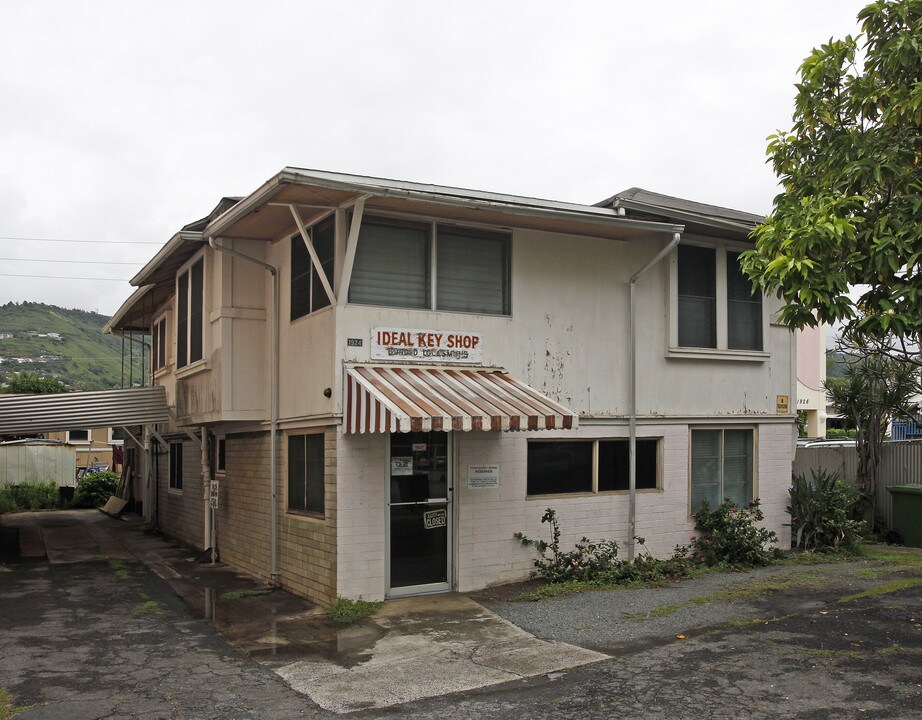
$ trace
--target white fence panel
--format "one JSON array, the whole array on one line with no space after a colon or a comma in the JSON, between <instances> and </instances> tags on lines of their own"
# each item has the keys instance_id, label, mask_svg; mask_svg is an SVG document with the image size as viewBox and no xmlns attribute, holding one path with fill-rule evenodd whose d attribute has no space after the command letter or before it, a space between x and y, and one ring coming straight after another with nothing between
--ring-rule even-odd
<instances>
[{"instance_id":1,"label":"white fence panel","mask_svg":"<svg viewBox=\"0 0 922 720\"><path fill-rule=\"evenodd\" d=\"M27 481L55 481L58 485L71 487L75 486L76 452L74 446L54 445L0 445L0 484L15 484Z\"/></svg>"},{"instance_id":2,"label":"white fence panel","mask_svg":"<svg viewBox=\"0 0 922 720\"><path fill-rule=\"evenodd\" d=\"M885 443L882 450L877 492L877 514L884 519L888 528L892 521L892 498L886 487L908 484L922 484L922 441L906 441L902 442ZM811 470L825 469L830 472L837 472L841 478L853 484L857 482L858 455L854 448L797 448L792 471L796 475L802 474L809 479Z\"/></svg>"}]
</instances>

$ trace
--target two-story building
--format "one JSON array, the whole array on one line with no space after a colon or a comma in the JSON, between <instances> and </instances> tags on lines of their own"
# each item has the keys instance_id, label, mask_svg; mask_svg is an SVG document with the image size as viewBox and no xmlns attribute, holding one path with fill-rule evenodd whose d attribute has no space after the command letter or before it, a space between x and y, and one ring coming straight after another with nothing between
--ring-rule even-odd
<instances>
[{"instance_id":1,"label":"two-story building","mask_svg":"<svg viewBox=\"0 0 922 720\"><path fill-rule=\"evenodd\" d=\"M165 388L176 422L150 428L152 483L143 507L164 531L200 547L217 547L221 559L325 604L336 596L377 598L454 589L465 591L528 576L534 552L513 539L515 531L541 538L543 511L552 506L560 516L565 546L582 537L618 539L625 555L643 551L631 538L642 535L648 551L663 556L693 535L693 512L703 503L761 498L767 525L786 540L785 513L794 443L794 341L788 329L773 324L774 301L752 292L737 263L757 216L633 190L593 206L317 171L286 168L246 198L225 198L209 216L177 233L131 282L139 288L108 324L111 332L151 331L153 382Z\"/></svg>"}]
</instances>

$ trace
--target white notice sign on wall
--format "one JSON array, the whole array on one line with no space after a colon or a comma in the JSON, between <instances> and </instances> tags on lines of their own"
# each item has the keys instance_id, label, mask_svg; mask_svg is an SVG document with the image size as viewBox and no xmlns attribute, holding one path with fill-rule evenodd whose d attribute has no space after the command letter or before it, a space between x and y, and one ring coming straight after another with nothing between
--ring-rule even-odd
<instances>
[{"instance_id":1,"label":"white notice sign on wall","mask_svg":"<svg viewBox=\"0 0 922 720\"><path fill-rule=\"evenodd\" d=\"M483 464L481 465L468 465L468 487L472 489L500 488L499 464Z\"/></svg>"},{"instance_id":2,"label":"white notice sign on wall","mask_svg":"<svg viewBox=\"0 0 922 720\"><path fill-rule=\"evenodd\" d=\"M483 334L463 331L432 330L376 327L371 329L370 355L372 360L384 360L406 362L483 364Z\"/></svg>"}]
</instances>

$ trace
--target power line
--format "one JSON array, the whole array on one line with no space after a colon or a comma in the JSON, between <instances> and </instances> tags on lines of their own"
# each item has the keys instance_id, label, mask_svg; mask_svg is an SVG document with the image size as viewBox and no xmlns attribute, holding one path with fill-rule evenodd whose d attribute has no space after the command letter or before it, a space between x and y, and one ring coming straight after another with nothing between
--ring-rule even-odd
<instances>
[{"instance_id":1,"label":"power line","mask_svg":"<svg viewBox=\"0 0 922 720\"><path fill-rule=\"evenodd\" d=\"M29 278L50 279L80 280L101 281L113 281L125 283L129 282L129 279L115 278L81 277L63 276L33 275L28 275L13 273L0 273L0 276L11 277Z\"/></svg>"},{"instance_id":2,"label":"power line","mask_svg":"<svg viewBox=\"0 0 922 720\"><path fill-rule=\"evenodd\" d=\"M89 264L118 265L145 265L141 262L100 261L78 260L35 259L29 258L6 258L0 257L0 261L36 262L60 263Z\"/></svg>"},{"instance_id":3,"label":"power line","mask_svg":"<svg viewBox=\"0 0 922 720\"><path fill-rule=\"evenodd\" d=\"M134 241L128 242L124 241L102 240L86 240L68 239L46 238L37 238L10 236L0 236L0 240L30 241L31 242L51 242L74 243L118 244L119 245L140 245L144 244L153 245L163 245L163 242L151 241Z\"/></svg>"}]
</instances>

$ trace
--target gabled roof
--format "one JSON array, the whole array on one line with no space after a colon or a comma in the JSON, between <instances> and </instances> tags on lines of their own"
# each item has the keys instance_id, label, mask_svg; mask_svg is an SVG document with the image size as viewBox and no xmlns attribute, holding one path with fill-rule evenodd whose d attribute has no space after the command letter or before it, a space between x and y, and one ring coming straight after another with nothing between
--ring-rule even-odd
<instances>
[{"instance_id":1,"label":"gabled roof","mask_svg":"<svg viewBox=\"0 0 922 720\"><path fill-rule=\"evenodd\" d=\"M623 208L629 217L645 217L685 222L687 232L701 232L703 228L728 231L735 234L747 233L764 220L764 216L715 205L707 204L654 192L633 186L596 204L600 207Z\"/></svg>"}]
</instances>

